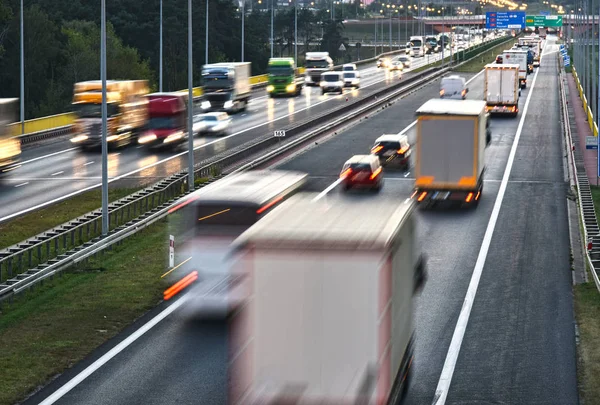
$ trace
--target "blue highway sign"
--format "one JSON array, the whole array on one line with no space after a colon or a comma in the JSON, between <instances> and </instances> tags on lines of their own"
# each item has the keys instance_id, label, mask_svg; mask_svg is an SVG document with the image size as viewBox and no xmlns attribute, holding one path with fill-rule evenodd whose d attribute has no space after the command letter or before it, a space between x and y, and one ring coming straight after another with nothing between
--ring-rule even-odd
<instances>
[{"instance_id":1,"label":"blue highway sign","mask_svg":"<svg viewBox=\"0 0 600 405\"><path fill-rule=\"evenodd\" d=\"M525 22L526 12L486 12L486 29L525 29Z\"/></svg>"}]
</instances>

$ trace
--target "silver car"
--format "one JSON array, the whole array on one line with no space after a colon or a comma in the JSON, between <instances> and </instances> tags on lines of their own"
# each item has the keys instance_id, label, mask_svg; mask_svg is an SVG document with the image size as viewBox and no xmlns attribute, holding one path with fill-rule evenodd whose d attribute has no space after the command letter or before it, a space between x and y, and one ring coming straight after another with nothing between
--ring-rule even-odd
<instances>
[{"instance_id":1,"label":"silver car","mask_svg":"<svg viewBox=\"0 0 600 405\"><path fill-rule=\"evenodd\" d=\"M198 125L201 132L204 133L218 135L222 135L226 134L231 124L231 119L226 112L212 112L210 113L200 114L195 117L195 121L197 119L199 123ZM196 124L193 125L196 127Z\"/></svg>"}]
</instances>

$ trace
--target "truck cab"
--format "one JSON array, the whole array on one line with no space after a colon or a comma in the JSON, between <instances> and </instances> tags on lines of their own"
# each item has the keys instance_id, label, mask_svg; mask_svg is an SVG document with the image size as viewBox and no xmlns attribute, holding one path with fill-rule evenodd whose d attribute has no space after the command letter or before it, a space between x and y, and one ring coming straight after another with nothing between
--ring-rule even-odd
<instances>
[{"instance_id":1,"label":"truck cab","mask_svg":"<svg viewBox=\"0 0 600 405\"><path fill-rule=\"evenodd\" d=\"M14 136L13 132L11 129L10 125L17 121L18 98L12 98L10 99L6 98L4 99L0 99L0 177L9 172L15 169L19 166L21 151L21 147L20 140Z\"/></svg>"},{"instance_id":2,"label":"truck cab","mask_svg":"<svg viewBox=\"0 0 600 405\"><path fill-rule=\"evenodd\" d=\"M329 52L307 52L305 58L305 81L306 85L319 85L321 78L322 73L327 72L333 70L334 66L333 61L329 56Z\"/></svg>"},{"instance_id":3,"label":"truck cab","mask_svg":"<svg viewBox=\"0 0 600 405\"><path fill-rule=\"evenodd\" d=\"M224 111L231 114L246 110L251 95L250 76L250 70L251 66L250 62L233 62L229 63L223 63L204 65L202 69L202 82L204 93L201 105L202 109L206 112L213 112Z\"/></svg>"},{"instance_id":4,"label":"truck cab","mask_svg":"<svg viewBox=\"0 0 600 405\"><path fill-rule=\"evenodd\" d=\"M417 57L424 57L425 53L425 38L422 36L411 36L410 39L410 46L412 50L412 56Z\"/></svg>"},{"instance_id":5,"label":"truck cab","mask_svg":"<svg viewBox=\"0 0 600 405\"><path fill-rule=\"evenodd\" d=\"M148 101L149 119L146 129L138 139L138 143L150 147L174 147L180 144L186 140L188 135L186 119L188 115L187 100L187 95L180 93L154 93L147 96Z\"/></svg>"},{"instance_id":6,"label":"truck cab","mask_svg":"<svg viewBox=\"0 0 600 405\"><path fill-rule=\"evenodd\" d=\"M282 95L295 97L301 94L304 82L303 78L296 78L296 66L293 58L270 58L268 64L268 82L267 91L270 97Z\"/></svg>"},{"instance_id":7,"label":"truck cab","mask_svg":"<svg viewBox=\"0 0 600 405\"><path fill-rule=\"evenodd\" d=\"M426 36L425 39L426 48L426 52L427 54L436 53L440 51L440 46L438 45L438 41L436 36Z\"/></svg>"}]
</instances>

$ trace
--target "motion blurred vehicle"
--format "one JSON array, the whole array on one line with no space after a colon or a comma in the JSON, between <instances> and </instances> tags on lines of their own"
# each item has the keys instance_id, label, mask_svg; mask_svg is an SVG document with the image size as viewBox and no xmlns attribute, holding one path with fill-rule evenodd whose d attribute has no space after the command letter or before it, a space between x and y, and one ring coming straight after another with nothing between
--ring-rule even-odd
<instances>
[{"instance_id":1,"label":"motion blurred vehicle","mask_svg":"<svg viewBox=\"0 0 600 405\"><path fill-rule=\"evenodd\" d=\"M460 99L465 100L468 92L468 88L466 86L466 78L456 75L452 75L447 77L442 78L440 85L440 98L445 99Z\"/></svg>"},{"instance_id":2,"label":"motion blurred vehicle","mask_svg":"<svg viewBox=\"0 0 600 405\"><path fill-rule=\"evenodd\" d=\"M371 150L371 154L375 155L379 158L380 162L383 166L398 166L405 170L409 170L410 164L411 149L407 135L389 134L384 134L375 140L375 142Z\"/></svg>"},{"instance_id":3,"label":"motion blurred vehicle","mask_svg":"<svg viewBox=\"0 0 600 405\"><path fill-rule=\"evenodd\" d=\"M412 61L410 57L404 56L401 56L397 57L397 60L401 61L405 69L410 69L412 66Z\"/></svg>"},{"instance_id":4,"label":"motion blurred vehicle","mask_svg":"<svg viewBox=\"0 0 600 405\"><path fill-rule=\"evenodd\" d=\"M251 69L251 62L229 62L223 63L210 64L202 66L202 79L203 91L201 107L204 112L213 112L224 111L232 114L245 111L249 102L251 95L250 75Z\"/></svg>"},{"instance_id":5,"label":"motion blurred vehicle","mask_svg":"<svg viewBox=\"0 0 600 405\"><path fill-rule=\"evenodd\" d=\"M360 75L358 71L345 71L347 72L343 72L343 74L344 86L347 87L356 88L356 89L360 88Z\"/></svg>"},{"instance_id":6,"label":"motion blurred vehicle","mask_svg":"<svg viewBox=\"0 0 600 405\"><path fill-rule=\"evenodd\" d=\"M188 136L187 125L188 109L187 104L187 94L183 93L154 93L147 96L148 102L149 119L145 131L138 137L138 143L150 147L174 147L186 141Z\"/></svg>"},{"instance_id":7,"label":"motion blurred vehicle","mask_svg":"<svg viewBox=\"0 0 600 405\"><path fill-rule=\"evenodd\" d=\"M432 35L425 37L426 51L427 54L437 53L441 50L440 46L438 44L438 40L436 36Z\"/></svg>"},{"instance_id":8,"label":"motion blurred vehicle","mask_svg":"<svg viewBox=\"0 0 600 405\"><path fill-rule=\"evenodd\" d=\"M185 317L194 319L211 318L224 319L239 308L243 298L240 288L243 277L232 269L231 243L243 232L263 218L280 204L300 190L306 182L308 174L299 172L275 170L259 170L231 174L180 199L169 213L169 231L175 238L176 247L174 260L177 266L166 278L173 285L164 292L165 300L171 299L181 292L186 283L194 285L189 287L190 299L187 306L181 309Z\"/></svg>"},{"instance_id":9,"label":"motion blurred vehicle","mask_svg":"<svg viewBox=\"0 0 600 405\"><path fill-rule=\"evenodd\" d=\"M296 66L293 58L270 58L268 64L268 85L266 89L270 97L282 95L297 97L301 94L304 83L304 77L296 77Z\"/></svg>"},{"instance_id":10,"label":"motion blurred vehicle","mask_svg":"<svg viewBox=\"0 0 600 405\"><path fill-rule=\"evenodd\" d=\"M351 158L343 165L340 177L343 188L346 191L352 188L367 188L379 192L383 184L383 170L378 156L373 155L356 155Z\"/></svg>"},{"instance_id":11,"label":"motion blurred vehicle","mask_svg":"<svg viewBox=\"0 0 600 405\"><path fill-rule=\"evenodd\" d=\"M393 60L392 58L390 65L388 66L388 70L391 71L398 71L402 72L404 68L404 66L403 62L395 58Z\"/></svg>"},{"instance_id":12,"label":"motion blurred vehicle","mask_svg":"<svg viewBox=\"0 0 600 405\"><path fill-rule=\"evenodd\" d=\"M497 55L495 62L497 64L502 64L503 62L503 55Z\"/></svg>"},{"instance_id":13,"label":"motion blurred vehicle","mask_svg":"<svg viewBox=\"0 0 600 405\"><path fill-rule=\"evenodd\" d=\"M231 249L235 252L236 272L245 275L247 300L229 323L228 346L223 351L229 354L230 380L228 395L230 404L283 405L399 404L404 400L411 378L415 330L414 299L426 282L426 262L416 238L416 219L413 202L394 199L353 199L338 195L315 201L316 194L307 193L293 196L235 240Z\"/></svg>"},{"instance_id":14,"label":"motion blurred vehicle","mask_svg":"<svg viewBox=\"0 0 600 405\"><path fill-rule=\"evenodd\" d=\"M486 112L493 114L501 114L510 115L514 117L518 115L519 110L518 106L520 94L519 83L519 70L520 66L516 64L489 64L484 67L484 98L486 102Z\"/></svg>"},{"instance_id":15,"label":"motion blurred vehicle","mask_svg":"<svg viewBox=\"0 0 600 405\"><path fill-rule=\"evenodd\" d=\"M342 71L346 72L347 71L356 71L358 70L356 64L352 63L347 63L349 64L344 64L342 68Z\"/></svg>"},{"instance_id":16,"label":"motion blurred vehicle","mask_svg":"<svg viewBox=\"0 0 600 405\"><path fill-rule=\"evenodd\" d=\"M390 60L391 59L383 57L385 58L379 58L377 62L377 68L386 68L388 67L390 63Z\"/></svg>"},{"instance_id":17,"label":"motion blurred vehicle","mask_svg":"<svg viewBox=\"0 0 600 405\"><path fill-rule=\"evenodd\" d=\"M312 85L319 85L321 79L322 73L332 71L334 67L333 61L327 52L307 52L305 56L305 83L307 86Z\"/></svg>"},{"instance_id":18,"label":"motion blurred vehicle","mask_svg":"<svg viewBox=\"0 0 600 405\"><path fill-rule=\"evenodd\" d=\"M226 135L229 129L232 120L227 113L221 112L212 112L198 115L196 119L201 122L200 129L201 133L205 134L216 135Z\"/></svg>"},{"instance_id":19,"label":"motion blurred vehicle","mask_svg":"<svg viewBox=\"0 0 600 405\"><path fill-rule=\"evenodd\" d=\"M337 92L342 94L344 86L343 72L335 72L327 72L322 74L320 83L321 91L322 95L332 92Z\"/></svg>"},{"instance_id":20,"label":"motion blurred vehicle","mask_svg":"<svg viewBox=\"0 0 600 405\"><path fill-rule=\"evenodd\" d=\"M110 80L106 82L107 114L107 141L109 148L126 146L132 143L137 143L137 137L144 130L148 120L148 100L146 96L149 92L148 82L144 80L132 80L114 81ZM75 84L72 108L77 117L74 124L74 136L70 141L84 149L100 149L102 144L102 81L87 81Z\"/></svg>"},{"instance_id":21,"label":"motion blurred vehicle","mask_svg":"<svg viewBox=\"0 0 600 405\"><path fill-rule=\"evenodd\" d=\"M528 65L527 64L527 52L523 50L505 50L503 53L503 63L512 64L519 64L519 82L522 89L526 88L527 84Z\"/></svg>"},{"instance_id":22,"label":"motion blurred vehicle","mask_svg":"<svg viewBox=\"0 0 600 405\"><path fill-rule=\"evenodd\" d=\"M20 160L21 150L20 140L14 136L13 132L10 125L17 121L18 98L4 98L0 100L0 177L6 173L18 168Z\"/></svg>"}]
</instances>

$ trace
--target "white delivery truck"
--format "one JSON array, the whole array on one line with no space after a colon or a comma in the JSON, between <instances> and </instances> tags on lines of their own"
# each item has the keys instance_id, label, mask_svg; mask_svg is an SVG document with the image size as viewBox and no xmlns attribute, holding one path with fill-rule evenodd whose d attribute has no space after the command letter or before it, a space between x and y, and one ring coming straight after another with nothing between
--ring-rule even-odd
<instances>
[{"instance_id":1,"label":"white delivery truck","mask_svg":"<svg viewBox=\"0 0 600 405\"><path fill-rule=\"evenodd\" d=\"M229 404L252 404L312 403L325 404L357 403L372 404L395 404L401 399L408 384L413 354L413 296L425 281L425 265L415 238L414 203L410 200L399 203L397 199L362 200L335 196L315 201L315 193L296 195L276 208L233 242L238 264L245 271L249 294L246 304L230 320Z\"/></svg>"},{"instance_id":2,"label":"white delivery truck","mask_svg":"<svg viewBox=\"0 0 600 405\"><path fill-rule=\"evenodd\" d=\"M484 70L485 75L484 80L484 95L486 103L486 111L492 114L508 114L516 117L519 111L518 106L520 93L519 84L519 71L520 65L512 64L487 64Z\"/></svg>"},{"instance_id":3,"label":"white delivery truck","mask_svg":"<svg viewBox=\"0 0 600 405\"><path fill-rule=\"evenodd\" d=\"M415 188L412 195L422 207L429 207L441 203L457 204L462 207L477 206L482 192L485 167L485 149L492 140L486 110L486 102L482 100L431 99L417 110L417 129L415 172Z\"/></svg>"},{"instance_id":4,"label":"white delivery truck","mask_svg":"<svg viewBox=\"0 0 600 405\"><path fill-rule=\"evenodd\" d=\"M229 62L204 65L202 68L202 77L203 93L201 106L204 111L224 111L230 113L235 113L246 110L248 104L251 96L251 86L250 82L251 66L251 62Z\"/></svg>"},{"instance_id":5,"label":"white delivery truck","mask_svg":"<svg viewBox=\"0 0 600 405\"><path fill-rule=\"evenodd\" d=\"M411 36L410 39L410 45L412 52L411 56L416 57L424 57L425 55L425 37L421 36Z\"/></svg>"},{"instance_id":6,"label":"white delivery truck","mask_svg":"<svg viewBox=\"0 0 600 405\"><path fill-rule=\"evenodd\" d=\"M527 82L527 73L528 69L527 65L527 58L528 52L525 50L505 50L503 53L503 63L510 64L519 64L519 84L522 89L526 88Z\"/></svg>"},{"instance_id":7,"label":"white delivery truck","mask_svg":"<svg viewBox=\"0 0 600 405\"><path fill-rule=\"evenodd\" d=\"M318 86L321 81L321 77L322 73L333 70L334 67L333 62L328 52L307 52L305 55L305 85L310 86Z\"/></svg>"}]
</instances>

